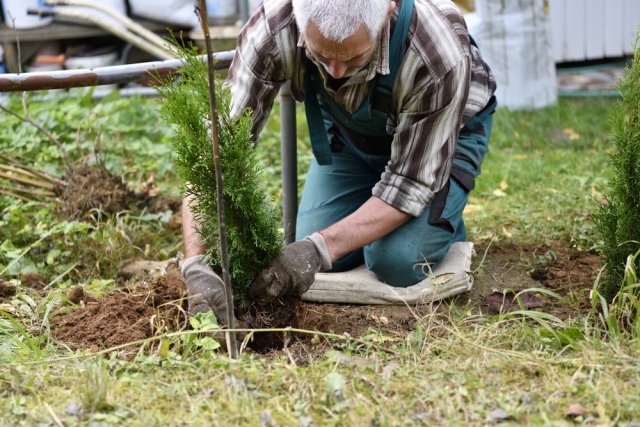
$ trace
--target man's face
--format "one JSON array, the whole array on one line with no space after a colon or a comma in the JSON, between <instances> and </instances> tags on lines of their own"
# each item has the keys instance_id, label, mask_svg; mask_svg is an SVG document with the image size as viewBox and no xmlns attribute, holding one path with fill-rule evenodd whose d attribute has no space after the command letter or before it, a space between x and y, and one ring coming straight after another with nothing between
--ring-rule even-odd
<instances>
[{"instance_id":1,"label":"man's face","mask_svg":"<svg viewBox=\"0 0 640 427\"><path fill-rule=\"evenodd\" d=\"M365 27L361 26L355 33L339 43L325 38L321 33L315 23L309 22L304 37L309 52L318 63L322 64L327 71L334 79L338 79L351 76L363 67L369 63L377 45L376 41L371 39Z\"/></svg>"}]
</instances>

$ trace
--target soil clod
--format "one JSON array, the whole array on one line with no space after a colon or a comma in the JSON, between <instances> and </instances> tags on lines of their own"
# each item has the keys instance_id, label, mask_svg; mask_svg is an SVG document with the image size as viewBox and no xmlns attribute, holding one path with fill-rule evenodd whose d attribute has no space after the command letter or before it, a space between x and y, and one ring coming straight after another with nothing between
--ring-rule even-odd
<instances>
[{"instance_id":1,"label":"soil clod","mask_svg":"<svg viewBox=\"0 0 640 427\"><path fill-rule=\"evenodd\" d=\"M4 281L0 278L0 301L4 299L8 299L16 295L17 291L16 286L8 282Z\"/></svg>"},{"instance_id":2,"label":"soil clod","mask_svg":"<svg viewBox=\"0 0 640 427\"><path fill-rule=\"evenodd\" d=\"M48 282L47 277L40 273L25 273L20 276L20 280L23 285L30 288L38 290L42 289L46 286Z\"/></svg>"}]
</instances>

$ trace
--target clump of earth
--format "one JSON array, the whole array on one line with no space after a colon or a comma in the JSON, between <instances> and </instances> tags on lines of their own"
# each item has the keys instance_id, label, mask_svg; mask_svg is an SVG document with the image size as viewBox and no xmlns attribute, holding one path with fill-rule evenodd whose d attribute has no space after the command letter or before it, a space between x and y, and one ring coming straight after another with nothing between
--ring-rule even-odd
<instances>
[{"instance_id":1,"label":"clump of earth","mask_svg":"<svg viewBox=\"0 0 640 427\"><path fill-rule=\"evenodd\" d=\"M128 189L121 177L114 175L105 168L100 166L93 166L85 163L81 163L69 169L63 178L64 184L57 187L56 191L63 202L59 209L59 214L68 219L80 219L88 213L94 212L96 216L113 214L128 209L132 204L142 201L148 197L148 193L137 193Z\"/></svg>"},{"instance_id":2,"label":"clump of earth","mask_svg":"<svg viewBox=\"0 0 640 427\"><path fill-rule=\"evenodd\" d=\"M67 344L73 348L86 348L95 351L149 338L155 334L185 328L187 323L186 312L186 288L179 272L170 271L164 276L158 276L145 283L123 288L110 295L96 298L85 294L82 287L73 288L68 295L69 300L78 308L67 307L51 319L52 331L54 338Z\"/></svg>"},{"instance_id":3,"label":"clump of earth","mask_svg":"<svg viewBox=\"0 0 640 427\"><path fill-rule=\"evenodd\" d=\"M17 290L16 286L12 284L1 279L0 280L0 303L4 300L8 300L16 294Z\"/></svg>"}]
</instances>

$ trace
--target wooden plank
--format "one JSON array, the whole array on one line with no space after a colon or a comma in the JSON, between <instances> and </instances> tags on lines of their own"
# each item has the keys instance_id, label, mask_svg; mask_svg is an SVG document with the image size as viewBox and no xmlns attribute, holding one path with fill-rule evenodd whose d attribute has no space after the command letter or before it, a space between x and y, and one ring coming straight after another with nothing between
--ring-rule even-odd
<instances>
[{"instance_id":1,"label":"wooden plank","mask_svg":"<svg viewBox=\"0 0 640 427\"><path fill-rule=\"evenodd\" d=\"M584 39L585 43L586 59L599 59L605 57L605 25L604 18L605 14L606 2L602 0L585 0L585 25L586 31Z\"/></svg>"},{"instance_id":2,"label":"wooden plank","mask_svg":"<svg viewBox=\"0 0 640 427\"><path fill-rule=\"evenodd\" d=\"M607 0L604 14L605 18L605 57L618 57L623 55L624 37L624 0Z\"/></svg>"}]
</instances>

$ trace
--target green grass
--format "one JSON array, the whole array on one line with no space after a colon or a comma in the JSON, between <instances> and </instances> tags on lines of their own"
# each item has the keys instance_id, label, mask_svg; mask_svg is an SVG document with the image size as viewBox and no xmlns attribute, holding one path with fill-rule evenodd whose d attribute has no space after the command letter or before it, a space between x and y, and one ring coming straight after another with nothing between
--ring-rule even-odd
<instances>
[{"instance_id":1,"label":"green grass","mask_svg":"<svg viewBox=\"0 0 640 427\"><path fill-rule=\"evenodd\" d=\"M183 334L169 335L148 342L138 354L127 348L96 354L72 352L50 338L47 320L64 290L78 283L90 285L95 292L110 290L116 269L132 257L169 257L180 249L180 236L158 217L145 217L145 212L126 212L103 223L65 222L54 216L52 204L22 204L0 196L0 271L15 262L4 278L18 279L21 269L41 271L53 283L47 298L32 298L24 288L0 313L0 425L27 425L159 425L488 425L498 421L515 425L623 425L640 420L640 342L637 335L614 330L638 301L621 298L618 307L603 306L594 292L593 310L565 321L535 312L485 317L475 309L446 304L418 320L418 327L410 335L378 347L384 338L379 331L361 339L317 337L321 344L296 347L268 359L245 351L237 361L195 345L184 351L189 340ZM481 243L493 236L505 241L542 243L557 239L579 249L598 248L590 221L596 202L606 187L607 154L609 150L608 114L614 100L589 99L580 101L562 100L558 106L534 112L512 112L502 109L496 113L491 148L466 215L471 240ZM134 99L107 99L96 105L86 100L81 109L73 99L51 104L33 102L31 116L64 136L73 159L90 155L96 131L80 118L84 116L101 125L102 138L115 142L104 146L110 166L134 185L155 172L157 185L167 194L175 194L176 179L168 160L168 130L159 124L153 100ZM26 157L47 170L58 171L60 158L50 144L26 126L3 116L0 152ZM279 199L279 118L275 110L257 148L264 160L268 190ZM299 181L304 182L304 167L310 157L302 112L298 115ZM586 414L575 419L565 416L570 404L581 404ZM76 145L75 134L80 126L84 142ZM561 295L561 303L576 303Z\"/></svg>"}]
</instances>

